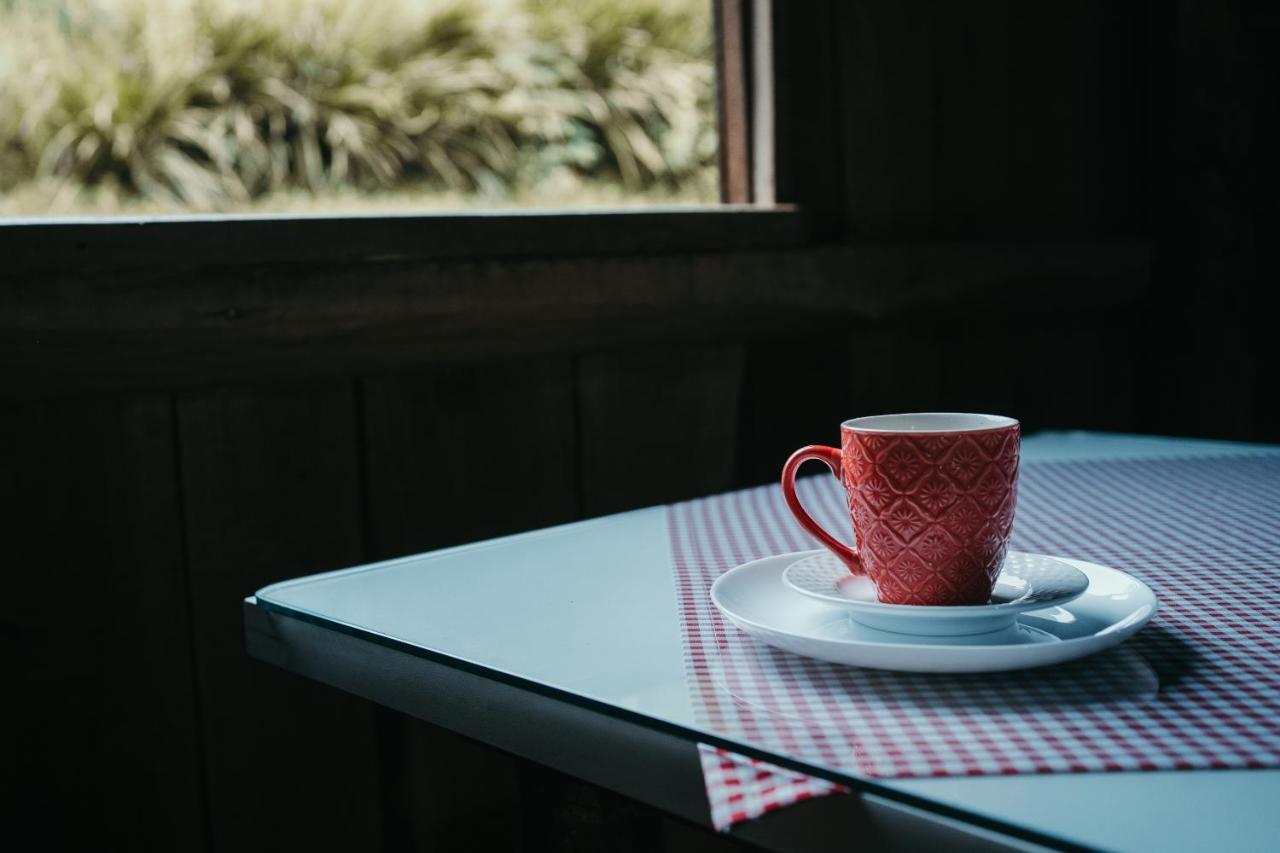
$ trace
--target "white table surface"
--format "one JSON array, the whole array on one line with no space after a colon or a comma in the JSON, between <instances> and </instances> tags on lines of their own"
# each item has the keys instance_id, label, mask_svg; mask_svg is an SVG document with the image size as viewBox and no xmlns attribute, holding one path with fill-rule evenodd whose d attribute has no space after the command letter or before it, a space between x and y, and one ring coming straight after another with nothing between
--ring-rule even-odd
<instances>
[{"instance_id":1,"label":"white table surface","mask_svg":"<svg viewBox=\"0 0 1280 853\"><path fill-rule=\"evenodd\" d=\"M684 671L678 612L663 508L657 507L277 584L259 591L258 600L326 622L348 626L688 729L735 739L696 723ZM1280 771L1207 771L884 780L877 783L939 804L1080 845L1111 850L1259 850L1280 848ZM1211 453L1280 453L1280 447L1083 433L1054 433L1028 437L1023 444L1024 460L1175 457Z\"/></svg>"}]
</instances>

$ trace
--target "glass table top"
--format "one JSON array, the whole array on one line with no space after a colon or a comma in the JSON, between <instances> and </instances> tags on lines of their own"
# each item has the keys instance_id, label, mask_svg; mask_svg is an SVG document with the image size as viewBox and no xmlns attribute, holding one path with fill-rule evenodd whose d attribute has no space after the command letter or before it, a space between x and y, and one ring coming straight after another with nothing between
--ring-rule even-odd
<instances>
[{"instance_id":1,"label":"glass table top","mask_svg":"<svg viewBox=\"0 0 1280 853\"><path fill-rule=\"evenodd\" d=\"M426 655L462 662L500 678L601 707L631 712L629 717L688 733L689 738L750 751L753 746L741 731L716 730L696 720L686 679L664 508L657 507L276 584L257 592L258 604ZM1280 797L1280 770L1140 774L1103 774L879 780L873 784L1081 845L1115 849L1184 849L1211 842L1210 822L1231 827L1233 845L1268 844L1277 826L1265 806ZM1023 459L1127 458L1193 454L1259 452L1259 446L1062 432L1025 439ZM845 775L806 763L806 767L843 780ZM1159 806L1160 820L1136 819ZM1187 808L1169 808L1185 800Z\"/></svg>"}]
</instances>

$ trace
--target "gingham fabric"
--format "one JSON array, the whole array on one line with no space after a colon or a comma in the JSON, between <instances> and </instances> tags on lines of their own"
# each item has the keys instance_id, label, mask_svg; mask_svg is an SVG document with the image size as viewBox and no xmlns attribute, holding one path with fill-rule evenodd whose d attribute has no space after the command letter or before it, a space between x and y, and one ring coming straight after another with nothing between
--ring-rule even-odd
<instances>
[{"instance_id":1,"label":"gingham fabric","mask_svg":"<svg viewBox=\"0 0 1280 853\"><path fill-rule=\"evenodd\" d=\"M805 800L834 793L847 793L847 789L834 783L704 744L699 744L699 754L710 806L712 823L717 830L724 831L741 821L753 819L773 810Z\"/></svg>"},{"instance_id":2,"label":"gingham fabric","mask_svg":"<svg viewBox=\"0 0 1280 853\"><path fill-rule=\"evenodd\" d=\"M719 574L753 558L816 547L791 518L775 485L672 505L668 522L691 692L698 721L709 730L781 754L864 777L905 777L1103 771L1280 767L1280 487L1280 455L1212 456L1186 458L1023 462L1013 548L1086 560L1127 571L1152 586L1161 607L1154 621L1125 645L1093 657L1047 669L984 675L918 675L839 666L785 653L760 644L721 619L707 591ZM802 799L832 792L832 784L703 746L702 761L713 818L720 828ZM832 477L800 480L801 497L818 521L832 530L848 530L843 494Z\"/></svg>"}]
</instances>

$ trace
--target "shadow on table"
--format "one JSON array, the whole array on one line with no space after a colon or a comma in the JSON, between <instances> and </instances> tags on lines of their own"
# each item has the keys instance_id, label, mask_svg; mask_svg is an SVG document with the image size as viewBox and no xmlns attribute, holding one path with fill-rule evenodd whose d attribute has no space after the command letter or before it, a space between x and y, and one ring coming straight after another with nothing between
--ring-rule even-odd
<instances>
[{"instance_id":1,"label":"shadow on table","mask_svg":"<svg viewBox=\"0 0 1280 853\"><path fill-rule=\"evenodd\" d=\"M1188 643L1160 625L1150 625L1129 641L1128 646L1141 655L1156 674L1161 692L1168 692L1192 676L1202 664L1201 655Z\"/></svg>"},{"instance_id":2,"label":"shadow on table","mask_svg":"<svg viewBox=\"0 0 1280 853\"><path fill-rule=\"evenodd\" d=\"M940 704L956 707L991 706L1014 710L1048 710L1064 706L1129 704L1155 701L1160 695L1169 693L1198 669L1199 655L1188 643L1162 627L1150 626L1139 635L1125 644L1090 657L1050 667L1000 673L966 675L920 676L899 675L908 679L918 679L918 689L934 692Z\"/></svg>"},{"instance_id":3,"label":"shadow on table","mask_svg":"<svg viewBox=\"0 0 1280 853\"><path fill-rule=\"evenodd\" d=\"M980 709L1007 712L1050 712L1071 707L1132 705L1153 702L1194 675L1200 656L1184 641L1162 627L1151 626L1124 645L1084 659L1052 667L996 673L947 675L888 672L829 664L754 645L733 663L739 674L751 674L750 678L735 678L736 686L722 680L719 686L737 701L779 715L801 719L810 718L809 708L831 709L832 704L874 712L894 713L914 708L934 713L945 710L969 713ZM795 685L809 701L793 701L794 691L760 691L747 686L762 683Z\"/></svg>"}]
</instances>

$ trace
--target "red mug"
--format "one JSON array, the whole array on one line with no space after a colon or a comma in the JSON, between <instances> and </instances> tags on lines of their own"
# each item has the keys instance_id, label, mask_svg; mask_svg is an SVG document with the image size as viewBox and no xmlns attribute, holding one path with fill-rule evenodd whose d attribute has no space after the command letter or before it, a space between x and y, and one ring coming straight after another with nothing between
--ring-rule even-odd
<instances>
[{"instance_id":1,"label":"red mug","mask_svg":"<svg viewBox=\"0 0 1280 853\"><path fill-rule=\"evenodd\" d=\"M987 603L1004 560L1015 512L1020 446L1020 424L1012 418L978 414L924 413L875 416L848 420L841 425L842 448L808 446L791 455L781 472L784 500L802 527L836 555L854 574L867 574L883 603L921 605L966 605ZM824 462L846 490L856 549L849 548L821 528L800 504L795 492L795 476L800 465L811 458Z\"/></svg>"}]
</instances>

